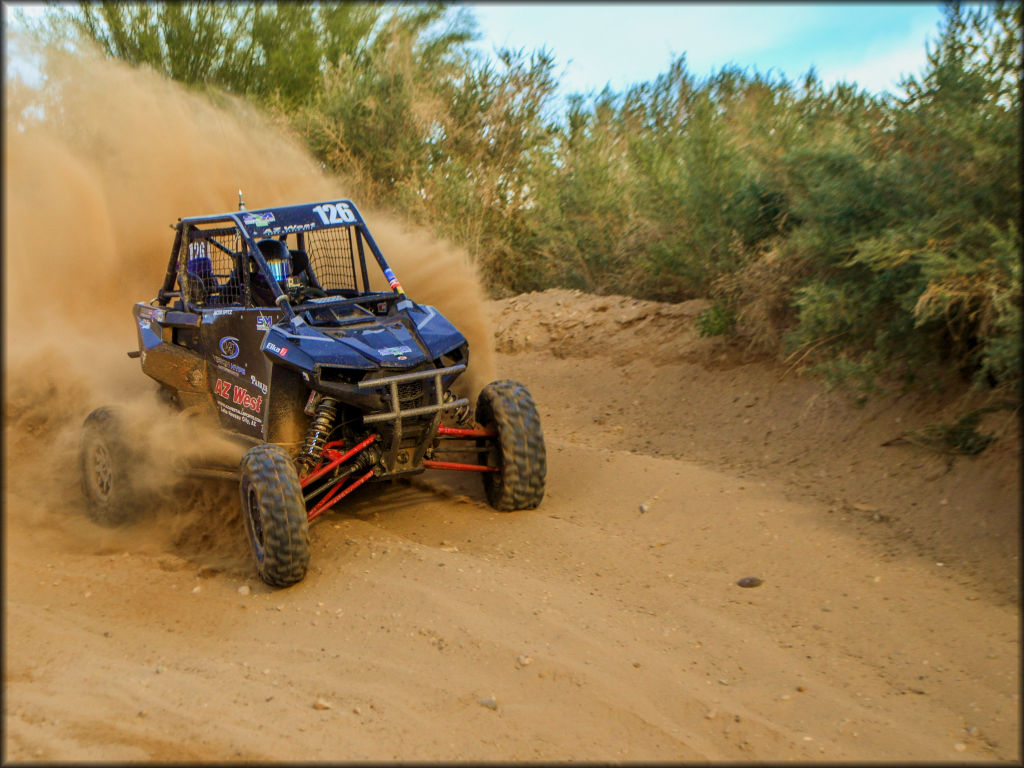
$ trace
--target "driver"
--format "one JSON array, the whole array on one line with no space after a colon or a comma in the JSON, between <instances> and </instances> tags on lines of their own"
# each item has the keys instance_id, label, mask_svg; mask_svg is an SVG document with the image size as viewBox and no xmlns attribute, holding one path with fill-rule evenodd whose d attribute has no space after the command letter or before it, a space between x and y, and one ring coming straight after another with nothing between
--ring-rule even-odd
<instances>
[{"instance_id":1,"label":"driver","mask_svg":"<svg viewBox=\"0 0 1024 768\"><path fill-rule=\"evenodd\" d=\"M256 244L268 266L271 276L278 284L281 290L292 301L325 296L326 292L322 289L314 276L305 252L301 250L291 251L283 241L271 239L262 239ZM271 287L260 271L255 268L255 262L251 261L250 279L254 298L259 306L274 306L275 298Z\"/></svg>"},{"instance_id":2,"label":"driver","mask_svg":"<svg viewBox=\"0 0 1024 768\"><path fill-rule=\"evenodd\" d=\"M289 290L289 284L292 277L292 260L290 252L286 244L282 241L271 239L264 239L257 242L257 246L268 266L272 277L278 284L281 290L287 294ZM261 272L255 268L255 262L251 263L251 284L254 297L258 304L262 306L273 306L275 297L272 289Z\"/></svg>"}]
</instances>

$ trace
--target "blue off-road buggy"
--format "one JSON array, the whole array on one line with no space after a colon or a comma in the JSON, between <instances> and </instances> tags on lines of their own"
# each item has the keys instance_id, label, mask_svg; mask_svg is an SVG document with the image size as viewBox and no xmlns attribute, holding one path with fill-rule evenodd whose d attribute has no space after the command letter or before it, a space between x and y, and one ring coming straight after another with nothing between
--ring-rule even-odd
<instances>
[{"instance_id":1,"label":"blue off-road buggy","mask_svg":"<svg viewBox=\"0 0 1024 768\"><path fill-rule=\"evenodd\" d=\"M291 585L304 578L310 558L308 524L362 484L438 469L480 472L489 503L499 511L536 508L544 494L546 455L538 412L525 386L511 380L495 381L483 388L474 405L452 393L451 386L468 365L468 341L437 310L407 297L355 206L348 199L298 205L179 219L164 284L154 300L133 305L140 349L128 354L141 360L142 371L160 383L160 394L172 408L208 417L246 448L240 466L190 465L189 475L239 480L243 518L260 577L271 586ZM141 484L132 476L132 450L126 427L113 408L99 408L85 420L80 456L84 491L92 518L107 525L127 521L140 504ZM382 272L371 280L371 266Z\"/></svg>"}]
</instances>

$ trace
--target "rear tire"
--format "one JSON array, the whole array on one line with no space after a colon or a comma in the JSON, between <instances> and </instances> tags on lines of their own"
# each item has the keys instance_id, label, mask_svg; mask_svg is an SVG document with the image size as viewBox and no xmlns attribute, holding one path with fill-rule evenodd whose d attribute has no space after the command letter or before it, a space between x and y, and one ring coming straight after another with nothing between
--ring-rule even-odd
<instances>
[{"instance_id":1,"label":"rear tire","mask_svg":"<svg viewBox=\"0 0 1024 768\"><path fill-rule=\"evenodd\" d=\"M285 450L275 444L260 444L250 449L242 458L240 489L243 521L260 578L270 586L286 587L301 581L306 573L310 557L307 510L294 464Z\"/></svg>"},{"instance_id":2,"label":"rear tire","mask_svg":"<svg viewBox=\"0 0 1024 768\"><path fill-rule=\"evenodd\" d=\"M489 441L487 448L482 451L481 463L500 468L500 472L482 472L485 493L491 506L502 511L510 511L536 508L543 499L546 473L546 453L539 414L526 386L511 380L499 380L488 384L479 394L476 409L476 419L483 427L496 430L498 437Z\"/></svg>"},{"instance_id":3,"label":"rear tire","mask_svg":"<svg viewBox=\"0 0 1024 768\"><path fill-rule=\"evenodd\" d=\"M115 410L102 406L91 412L84 421L79 456L82 490L86 500L86 509L89 517L99 524L110 527L121 525L136 517L140 497L130 470L130 450L125 438L126 430L124 423Z\"/></svg>"}]
</instances>

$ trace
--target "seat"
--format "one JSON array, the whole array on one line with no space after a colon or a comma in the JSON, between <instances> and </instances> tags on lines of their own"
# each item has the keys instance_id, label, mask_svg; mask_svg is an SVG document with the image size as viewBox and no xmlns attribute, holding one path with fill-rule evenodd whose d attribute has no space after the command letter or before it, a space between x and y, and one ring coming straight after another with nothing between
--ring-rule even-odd
<instances>
[{"instance_id":1,"label":"seat","mask_svg":"<svg viewBox=\"0 0 1024 768\"><path fill-rule=\"evenodd\" d=\"M189 299L196 304L206 304L219 292L219 284L212 272L212 262L208 255L191 257L186 264L186 289Z\"/></svg>"}]
</instances>

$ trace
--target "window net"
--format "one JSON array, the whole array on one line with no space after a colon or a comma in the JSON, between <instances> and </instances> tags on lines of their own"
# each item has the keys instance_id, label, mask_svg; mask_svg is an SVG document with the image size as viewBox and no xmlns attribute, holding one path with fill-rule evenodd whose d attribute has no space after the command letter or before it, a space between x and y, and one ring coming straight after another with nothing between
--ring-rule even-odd
<instances>
[{"instance_id":1,"label":"window net","mask_svg":"<svg viewBox=\"0 0 1024 768\"><path fill-rule=\"evenodd\" d=\"M247 260L242 257L247 254L245 241L235 227L203 228L193 225L184 233L177 260L178 284L186 301L200 307L236 306L253 304L247 297L247 281L242 266ZM296 277L328 291L359 292L360 278L357 272L358 255L357 232L353 227L335 227L292 234L284 241L294 257L303 251L309 264L306 275Z\"/></svg>"}]
</instances>

